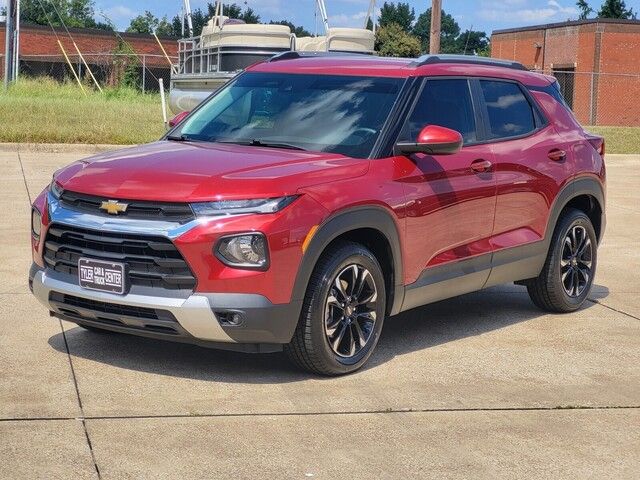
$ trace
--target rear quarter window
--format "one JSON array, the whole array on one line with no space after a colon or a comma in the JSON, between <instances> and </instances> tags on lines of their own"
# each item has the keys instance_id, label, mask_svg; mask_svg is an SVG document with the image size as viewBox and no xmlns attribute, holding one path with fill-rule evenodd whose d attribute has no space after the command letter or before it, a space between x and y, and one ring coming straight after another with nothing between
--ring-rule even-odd
<instances>
[{"instance_id":1,"label":"rear quarter window","mask_svg":"<svg viewBox=\"0 0 640 480\"><path fill-rule=\"evenodd\" d=\"M480 84L488 116L487 130L491 139L516 137L528 134L536 129L536 119L533 108L518 84L511 82L488 80L481 80Z\"/></svg>"}]
</instances>

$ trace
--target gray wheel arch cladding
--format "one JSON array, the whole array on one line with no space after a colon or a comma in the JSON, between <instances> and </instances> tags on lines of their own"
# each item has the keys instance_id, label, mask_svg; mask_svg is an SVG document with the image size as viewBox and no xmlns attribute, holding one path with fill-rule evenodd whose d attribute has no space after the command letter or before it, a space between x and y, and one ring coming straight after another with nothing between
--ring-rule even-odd
<instances>
[{"instance_id":1,"label":"gray wheel arch cladding","mask_svg":"<svg viewBox=\"0 0 640 480\"><path fill-rule=\"evenodd\" d=\"M394 273L393 278L392 304L390 311L391 315L398 313L402 304L404 292L402 281L402 275L403 269L400 240L396 224L390 211L382 207L376 206L363 206L340 211L327 218L319 227L309 244L303 256L295 281L291 300L303 300L312 272L320 257L329 244L338 237L351 231L364 228L378 230L386 239L391 249Z\"/></svg>"},{"instance_id":2,"label":"gray wheel arch cladding","mask_svg":"<svg viewBox=\"0 0 640 480\"><path fill-rule=\"evenodd\" d=\"M588 195L594 197L600 208L602 215L600 233L598 243L602 240L606 224L605 205L605 195L603 187L599 179L589 176L582 176L574 179L564 186L557 195L550 209L550 213L545 233L545 242L548 248L554 231L561 214L564 209L573 199L583 195Z\"/></svg>"}]
</instances>

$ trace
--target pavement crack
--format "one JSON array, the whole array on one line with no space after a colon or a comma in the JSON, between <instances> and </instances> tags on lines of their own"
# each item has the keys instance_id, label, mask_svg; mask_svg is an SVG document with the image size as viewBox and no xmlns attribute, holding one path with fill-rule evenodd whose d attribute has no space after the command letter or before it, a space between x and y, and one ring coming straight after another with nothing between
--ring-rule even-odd
<instances>
[{"instance_id":1,"label":"pavement crack","mask_svg":"<svg viewBox=\"0 0 640 480\"><path fill-rule=\"evenodd\" d=\"M59 324L61 329L67 356L69 363L76 395L81 415L79 419L81 422L87 443L91 457L98 480L102 479L101 478L100 470L98 466L90 437L87 427L83 406L80 394L76 375L71 356L68 342L62 321L59 319Z\"/></svg>"},{"instance_id":2,"label":"pavement crack","mask_svg":"<svg viewBox=\"0 0 640 480\"><path fill-rule=\"evenodd\" d=\"M588 301L602 306L610 310L621 314L636 320L640 321L640 318L634 315L629 313L622 310L617 309L599 301L600 300L588 298Z\"/></svg>"},{"instance_id":3,"label":"pavement crack","mask_svg":"<svg viewBox=\"0 0 640 480\"><path fill-rule=\"evenodd\" d=\"M21 158L20 152L18 150L17 154L24 184L29 201L30 206L32 202L32 201L30 193L28 186L24 169L23 164Z\"/></svg>"},{"instance_id":4,"label":"pavement crack","mask_svg":"<svg viewBox=\"0 0 640 480\"><path fill-rule=\"evenodd\" d=\"M581 405L568 404L564 405L531 407L487 407L431 408L418 409L410 408L391 408L367 410L322 412L268 412L246 413L233 412L228 413L178 414L152 415L101 415L77 417L32 417L8 418L0 419L0 422L19 421L63 421L78 420L84 422L88 421L111 420L177 419L200 418L276 417L350 415L394 414L399 413L454 413L467 412L471 413L494 412L544 412L573 410L592 411L615 410L627 410L640 409L640 405ZM90 440L87 433L87 439L90 445Z\"/></svg>"}]
</instances>

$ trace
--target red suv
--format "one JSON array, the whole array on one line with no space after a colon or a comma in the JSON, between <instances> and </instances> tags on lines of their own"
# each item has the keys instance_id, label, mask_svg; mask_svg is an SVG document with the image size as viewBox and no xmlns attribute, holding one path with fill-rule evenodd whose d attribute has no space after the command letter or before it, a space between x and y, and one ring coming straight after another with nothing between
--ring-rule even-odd
<instances>
[{"instance_id":1,"label":"red suv","mask_svg":"<svg viewBox=\"0 0 640 480\"><path fill-rule=\"evenodd\" d=\"M605 191L604 140L585 132L566 106L554 78L526 71L520 64L476 57L426 56L416 60L353 55L286 53L253 66L210 97L158 142L95 156L63 167L33 204L31 290L53 315L92 330L120 332L249 352L285 351L296 364L313 372L332 375L355 371L367 361L378 341L385 318L422 305L507 282L525 284L534 303L545 310L567 313L583 305L594 280L597 246L603 234Z\"/></svg>"}]
</instances>

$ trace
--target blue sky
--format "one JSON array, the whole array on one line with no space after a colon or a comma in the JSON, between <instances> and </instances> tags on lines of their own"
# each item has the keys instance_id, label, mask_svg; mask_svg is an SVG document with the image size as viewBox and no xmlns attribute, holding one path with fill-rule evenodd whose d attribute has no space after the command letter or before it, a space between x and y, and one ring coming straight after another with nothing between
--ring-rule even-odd
<instances>
[{"instance_id":1,"label":"blue sky","mask_svg":"<svg viewBox=\"0 0 640 480\"><path fill-rule=\"evenodd\" d=\"M477 30L483 30L488 33L496 29L575 19L578 15L574 0L443 0L443 8L455 17L463 30L472 26ZM157 16L166 15L170 18L179 12L182 2L178 0L95 0L96 11L104 11L122 30L128 26L130 19L146 10L150 10ZM260 14L263 20L275 20L286 19L301 25L314 32L314 12L315 0L235 0L235 3L249 5ZM331 26L360 26L368 6L369 0L325 0L330 20ZM431 0L408 0L418 13L422 12L431 4ZM626 0L627 6L633 8L636 12L640 12L640 0ZM204 0L191 0L192 8L203 7L208 3ZM603 0L588 0L594 10L598 9ZM384 0L378 0L378 8ZM6 0L0 0L1 5Z\"/></svg>"}]
</instances>

